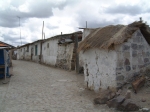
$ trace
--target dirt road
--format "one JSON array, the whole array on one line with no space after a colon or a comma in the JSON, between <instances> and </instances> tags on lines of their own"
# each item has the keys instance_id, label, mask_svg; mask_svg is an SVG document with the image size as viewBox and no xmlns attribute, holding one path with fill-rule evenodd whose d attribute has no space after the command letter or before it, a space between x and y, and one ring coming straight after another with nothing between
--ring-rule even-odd
<instances>
[{"instance_id":1,"label":"dirt road","mask_svg":"<svg viewBox=\"0 0 150 112\"><path fill-rule=\"evenodd\" d=\"M105 106L97 106L93 105L94 92L84 89L83 81L83 77L82 75L78 75L74 72L65 71L57 68L49 67L35 63L26 61L21 61L15 60L17 61L13 61L13 75L15 75L10 78L10 82L7 84L0 84L0 111L3 112L112 112L112 110L111 110Z\"/></svg>"}]
</instances>

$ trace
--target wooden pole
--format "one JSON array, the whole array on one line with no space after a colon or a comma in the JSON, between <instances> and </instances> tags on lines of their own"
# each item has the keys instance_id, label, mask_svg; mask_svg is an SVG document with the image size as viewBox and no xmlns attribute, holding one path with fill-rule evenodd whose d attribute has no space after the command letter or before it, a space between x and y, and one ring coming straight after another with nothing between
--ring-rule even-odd
<instances>
[{"instance_id":1,"label":"wooden pole","mask_svg":"<svg viewBox=\"0 0 150 112\"><path fill-rule=\"evenodd\" d=\"M41 43L40 50L40 54L39 61L41 64L42 54L42 41L44 37L43 38L44 32L43 33L44 27L44 21L43 21L42 34L42 39L40 45Z\"/></svg>"},{"instance_id":2,"label":"wooden pole","mask_svg":"<svg viewBox=\"0 0 150 112\"><path fill-rule=\"evenodd\" d=\"M78 36L79 35L75 34L75 47L76 59L76 73L79 74L79 56L77 51L78 45Z\"/></svg>"},{"instance_id":3,"label":"wooden pole","mask_svg":"<svg viewBox=\"0 0 150 112\"><path fill-rule=\"evenodd\" d=\"M43 22L42 33L42 39L43 41L43 36L44 24L44 20Z\"/></svg>"}]
</instances>

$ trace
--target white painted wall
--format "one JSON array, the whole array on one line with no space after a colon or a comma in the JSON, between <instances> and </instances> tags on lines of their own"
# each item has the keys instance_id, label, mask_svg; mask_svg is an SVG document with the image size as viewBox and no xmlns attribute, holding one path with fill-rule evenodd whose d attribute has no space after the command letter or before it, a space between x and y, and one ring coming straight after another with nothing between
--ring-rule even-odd
<instances>
[{"instance_id":1,"label":"white painted wall","mask_svg":"<svg viewBox=\"0 0 150 112\"><path fill-rule=\"evenodd\" d=\"M92 29L88 28L86 28L83 30L82 37L82 41L77 44L80 44L91 32L95 29L90 28ZM83 57L84 59L83 51L80 51L79 54L79 66L80 68L84 66L84 61Z\"/></svg>"},{"instance_id":2,"label":"white painted wall","mask_svg":"<svg viewBox=\"0 0 150 112\"><path fill-rule=\"evenodd\" d=\"M83 62L84 70L85 81L86 87L88 82L88 88L93 90L94 89L95 91L99 91L100 88L105 89L107 89L109 85L110 89L112 87L116 87L116 61L117 55L115 51L100 49L92 49L85 51L83 54L83 58L84 64Z\"/></svg>"},{"instance_id":3,"label":"white painted wall","mask_svg":"<svg viewBox=\"0 0 150 112\"><path fill-rule=\"evenodd\" d=\"M43 63L55 66L57 58L58 44L58 39L56 38L57 39L53 39L47 40L47 41L43 43L42 50L43 48L42 53L43 54L42 59ZM47 48L47 44L49 43L49 48Z\"/></svg>"},{"instance_id":4,"label":"white painted wall","mask_svg":"<svg viewBox=\"0 0 150 112\"><path fill-rule=\"evenodd\" d=\"M25 58L25 60L31 60L31 46L33 45L29 45L28 47L28 51L27 49L27 45L26 47Z\"/></svg>"},{"instance_id":5,"label":"white painted wall","mask_svg":"<svg viewBox=\"0 0 150 112\"><path fill-rule=\"evenodd\" d=\"M91 29L87 28L83 30L82 38L82 42L94 29Z\"/></svg>"},{"instance_id":6,"label":"white painted wall","mask_svg":"<svg viewBox=\"0 0 150 112\"><path fill-rule=\"evenodd\" d=\"M40 45L41 42L36 42L32 45L33 49L33 55L32 60L36 62L37 62L41 61L39 60L40 52L41 48L40 47L41 43ZM35 47L37 44L37 55L35 55Z\"/></svg>"},{"instance_id":7,"label":"white painted wall","mask_svg":"<svg viewBox=\"0 0 150 112\"><path fill-rule=\"evenodd\" d=\"M21 59L20 58L20 49L17 49L17 60Z\"/></svg>"},{"instance_id":8,"label":"white painted wall","mask_svg":"<svg viewBox=\"0 0 150 112\"><path fill-rule=\"evenodd\" d=\"M18 53L17 54L17 59L24 59L25 57L25 51L26 47L22 47L18 49L17 50Z\"/></svg>"}]
</instances>

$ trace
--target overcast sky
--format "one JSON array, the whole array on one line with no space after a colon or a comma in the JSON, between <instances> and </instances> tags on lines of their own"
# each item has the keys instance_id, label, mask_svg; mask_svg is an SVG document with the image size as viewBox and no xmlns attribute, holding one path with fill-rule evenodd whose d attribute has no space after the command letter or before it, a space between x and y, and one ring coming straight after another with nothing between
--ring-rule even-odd
<instances>
[{"instance_id":1,"label":"overcast sky","mask_svg":"<svg viewBox=\"0 0 150 112\"><path fill-rule=\"evenodd\" d=\"M20 36L19 24L19 20L18 15L20 17L21 29L21 39L23 44L29 43L42 38L42 25L44 20L45 24L44 30L46 38L63 33L63 34L67 33L71 33L79 30L78 27L85 27L86 20L89 28L94 28L106 26L108 25L125 24L125 25L135 21L139 20L139 17L142 17L143 21L147 21L147 24L150 25L150 0L0 0L0 41L8 43L15 46L21 45Z\"/></svg>"}]
</instances>

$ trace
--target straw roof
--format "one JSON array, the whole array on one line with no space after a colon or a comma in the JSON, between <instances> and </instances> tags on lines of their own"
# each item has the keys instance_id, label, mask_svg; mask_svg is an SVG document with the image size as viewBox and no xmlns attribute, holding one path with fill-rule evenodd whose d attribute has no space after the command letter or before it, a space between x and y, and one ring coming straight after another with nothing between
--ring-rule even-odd
<instances>
[{"instance_id":1,"label":"straw roof","mask_svg":"<svg viewBox=\"0 0 150 112\"><path fill-rule=\"evenodd\" d=\"M114 46L115 45L120 44L126 41L127 41L128 38L131 38L133 33L139 29L140 29L143 35L150 45L150 33L148 29L150 28L145 24L140 21L136 22L134 22L130 24L125 26L126 25L115 25L117 26L112 25L101 28L96 29L89 34L79 45L78 50L78 52L82 50L84 51L90 48L99 48L108 49Z\"/></svg>"}]
</instances>

